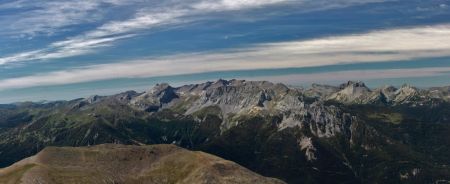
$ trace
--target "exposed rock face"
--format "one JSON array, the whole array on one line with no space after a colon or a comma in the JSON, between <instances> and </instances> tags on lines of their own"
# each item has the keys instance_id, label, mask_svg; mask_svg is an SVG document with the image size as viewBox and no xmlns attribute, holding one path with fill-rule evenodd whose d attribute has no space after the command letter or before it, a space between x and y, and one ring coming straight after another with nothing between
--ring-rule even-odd
<instances>
[{"instance_id":1,"label":"exposed rock face","mask_svg":"<svg viewBox=\"0 0 450 184\"><path fill-rule=\"evenodd\" d=\"M435 88L432 90L420 90L409 85L405 85L398 89L392 86L386 86L371 90L361 81L350 81L337 87L324 85L313 84L311 88L305 90L294 88L290 88L282 84L276 84L264 81L227 80L219 80L215 82L208 82L201 84L187 85L176 88L171 87L167 84L158 84L149 91L139 95L140 96L130 98L130 104L138 108L153 112L166 108L170 108L183 103L185 114L190 114L203 108L210 106L217 106L221 108L223 116L226 117L230 114L234 114L248 111L256 106L262 108L265 112L286 111L282 109L293 109L304 108L304 98L315 98L324 101L335 101L347 104L384 104L388 105L409 104L419 104L431 99L444 100L448 100L448 89L444 88Z\"/></svg>"},{"instance_id":2,"label":"exposed rock face","mask_svg":"<svg viewBox=\"0 0 450 184\"><path fill-rule=\"evenodd\" d=\"M395 99L392 101L399 103L406 103L413 102L419 98L419 93L417 89L409 85L403 85L402 87L395 92Z\"/></svg>"},{"instance_id":3,"label":"exposed rock face","mask_svg":"<svg viewBox=\"0 0 450 184\"><path fill-rule=\"evenodd\" d=\"M349 81L345 84L341 84L340 87L341 90L337 92L332 94L328 97L327 96L327 100L332 100L344 103L366 103L373 102L378 100L382 100L380 96L383 94L373 93L363 82L359 81L355 82L351 81Z\"/></svg>"},{"instance_id":4,"label":"exposed rock face","mask_svg":"<svg viewBox=\"0 0 450 184\"><path fill-rule=\"evenodd\" d=\"M305 157L306 157L308 161L313 161L317 159L317 157L315 155L315 151L317 151L312 142L312 139L308 137L301 137L299 141L298 142L299 145L301 150L305 152Z\"/></svg>"},{"instance_id":5,"label":"exposed rock face","mask_svg":"<svg viewBox=\"0 0 450 184\"><path fill-rule=\"evenodd\" d=\"M313 134L319 137L330 137L334 136L339 133L343 133L348 127L352 123L352 119L347 118L348 115L341 111L337 108L333 106L325 106L320 103L315 103L306 105L298 111L293 111L288 114L285 113L284 120L280 123L279 128L281 130L285 128L292 127L306 128L310 130Z\"/></svg>"},{"instance_id":6,"label":"exposed rock face","mask_svg":"<svg viewBox=\"0 0 450 184\"><path fill-rule=\"evenodd\" d=\"M101 100L103 98L97 95L94 95L90 97L85 100L86 102L90 104L95 103Z\"/></svg>"},{"instance_id":7,"label":"exposed rock face","mask_svg":"<svg viewBox=\"0 0 450 184\"><path fill-rule=\"evenodd\" d=\"M139 95L140 95L140 94L134 91L128 91L115 95L112 96L112 97L119 101L124 102L128 102L132 99Z\"/></svg>"},{"instance_id":8,"label":"exposed rock face","mask_svg":"<svg viewBox=\"0 0 450 184\"><path fill-rule=\"evenodd\" d=\"M350 125L353 118L346 118L340 110L332 106L324 106L321 101L335 101L347 104L373 104L396 105L402 104L419 105L425 103L430 103L432 98L440 100L444 100L446 98L436 98L437 94L442 95L443 93L434 92L433 95L427 90L419 90L413 87L406 85L399 89L391 86L386 86L377 89L371 90L361 81L354 82L350 81L337 87L323 85L313 84L312 88L304 90L302 89L290 88L282 84L276 84L264 81L227 80L217 80L219 81L192 85L187 85L176 88L171 87L167 84L158 84L153 89L130 100L131 105L149 112L155 112L167 108L178 107L186 115L192 114L201 110L212 106L219 107L223 121L221 126L223 131L239 124L233 117L245 114L281 115L283 119L279 126L280 130L289 127L306 127L310 129L319 137L330 137L344 131L345 127ZM309 103L305 103L305 98L316 98L320 102Z\"/></svg>"},{"instance_id":9,"label":"exposed rock face","mask_svg":"<svg viewBox=\"0 0 450 184\"><path fill-rule=\"evenodd\" d=\"M406 85L399 89L392 86L385 86L371 91L362 81L350 81L337 87L314 84L309 90L290 88L282 84L276 84L264 81L227 80L217 80L219 81L192 85L187 85L176 88L171 87L167 84L158 84L153 89L130 100L131 105L149 112L154 112L175 107L180 108L186 116L212 106L219 107L221 116L223 120L221 127L223 132L239 124L233 117L243 115L261 114L266 115L279 115L283 118L278 126L280 130L290 127L308 128L318 137L331 137L339 133L348 132L348 128L355 119L338 108L324 105L321 101L335 101L347 104L379 104L390 105L407 104L418 105L429 102L433 95L427 90L419 90L413 87ZM305 98L317 98L319 102L305 103ZM440 94L435 92L434 97ZM441 100L446 98L435 98Z\"/></svg>"},{"instance_id":10,"label":"exposed rock face","mask_svg":"<svg viewBox=\"0 0 450 184\"><path fill-rule=\"evenodd\" d=\"M325 106L320 103L305 104L303 100L304 96L303 92L299 89L289 88L282 84L276 84L264 81L255 81L233 80L230 81L220 80L215 82L210 82L198 85L189 85L176 88L172 88L166 84L158 85L151 90L131 100L132 105L150 112L172 107L182 105L184 110L184 114L192 114L205 108L215 106L220 108L223 119L222 129L223 131L239 124L240 123L233 120L234 116L253 114L280 115L284 118L279 126L280 130L289 127L307 127L313 131L317 136L324 137L328 137L333 136L337 133L342 132L346 122L343 122L342 113L337 108ZM347 103L371 91L362 83L353 83L349 82L342 90L335 94L340 94L345 97ZM329 92L320 92L320 94L324 94Z\"/></svg>"},{"instance_id":11,"label":"exposed rock face","mask_svg":"<svg viewBox=\"0 0 450 184\"><path fill-rule=\"evenodd\" d=\"M394 97L395 99L397 88L396 88L392 86L388 85L386 86L385 86L377 90L384 96L385 100L385 102L389 102L393 101Z\"/></svg>"},{"instance_id":12,"label":"exposed rock face","mask_svg":"<svg viewBox=\"0 0 450 184\"><path fill-rule=\"evenodd\" d=\"M432 98L442 98L447 101L450 101L450 86L445 86L447 87L438 87L430 88L429 91L430 89L430 94Z\"/></svg>"},{"instance_id":13,"label":"exposed rock face","mask_svg":"<svg viewBox=\"0 0 450 184\"><path fill-rule=\"evenodd\" d=\"M149 112L153 112L156 111L173 100L179 97L178 96L175 92L175 89L166 83L162 84L158 84L153 88L151 90L140 95L135 98L131 99L130 103L134 106L138 108Z\"/></svg>"},{"instance_id":14,"label":"exposed rock face","mask_svg":"<svg viewBox=\"0 0 450 184\"><path fill-rule=\"evenodd\" d=\"M46 148L36 155L32 157L25 159L9 167L0 170L0 183L9 184L34 184L38 183L59 184L92 183L101 183L154 184L197 183L201 184L214 183L243 183L280 184L285 183L279 180L264 177L250 171L234 163L206 153L200 152L193 152L171 145L134 146L114 145L101 145L90 147L80 147L76 148L68 147L50 147Z\"/></svg>"},{"instance_id":15,"label":"exposed rock face","mask_svg":"<svg viewBox=\"0 0 450 184\"><path fill-rule=\"evenodd\" d=\"M255 106L263 107L267 105L266 103L277 97L284 95L289 91L289 88L281 84L275 84L268 82L248 82L240 80L234 80L227 82L220 80L199 91L196 87L194 90L184 91L180 87L179 93L186 94L193 94L199 96L199 99L191 105L186 113L190 113L211 105L217 105L223 110L223 114L233 113L237 113L244 110L248 110Z\"/></svg>"}]
</instances>

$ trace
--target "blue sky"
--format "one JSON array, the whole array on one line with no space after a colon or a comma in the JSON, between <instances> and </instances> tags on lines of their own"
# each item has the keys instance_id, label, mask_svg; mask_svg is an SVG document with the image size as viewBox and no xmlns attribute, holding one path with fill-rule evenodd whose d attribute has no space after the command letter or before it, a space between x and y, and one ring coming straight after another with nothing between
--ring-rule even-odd
<instances>
[{"instance_id":1,"label":"blue sky","mask_svg":"<svg viewBox=\"0 0 450 184\"><path fill-rule=\"evenodd\" d=\"M450 85L450 4L450 0L167 0L163 1L147 0L88 0L84 1L56 0L33 1L29 0L2 0L0 4L0 79L0 103L23 101L57 100L84 97L95 94L110 94L128 90L146 90L156 83L165 82L175 85L200 82L221 78L230 79L266 80L298 86L306 86L312 83L337 84L348 80L362 80L372 87L388 84L399 85L407 83L422 87Z\"/></svg>"}]
</instances>

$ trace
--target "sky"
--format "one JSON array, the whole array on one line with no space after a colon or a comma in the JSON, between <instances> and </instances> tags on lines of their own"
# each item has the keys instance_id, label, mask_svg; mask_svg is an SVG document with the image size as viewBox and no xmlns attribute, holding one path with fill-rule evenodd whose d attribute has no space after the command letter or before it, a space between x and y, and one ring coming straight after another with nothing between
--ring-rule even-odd
<instances>
[{"instance_id":1,"label":"sky","mask_svg":"<svg viewBox=\"0 0 450 184\"><path fill-rule=\"evenodd\" d=\"M264 80L302 87L307 87L313 83L338 84L350 80L361 80L371 87L377 87L387 84L398 86L406 83L420 87L443 86L450 84L450 0L85 0L81 1L63 0L0 0L0 104L22 101L65 100L94 95L107 95L129 90L146 91L157 83L166 82L174 86L222 79Z\"/></svg>"}]
</instances>

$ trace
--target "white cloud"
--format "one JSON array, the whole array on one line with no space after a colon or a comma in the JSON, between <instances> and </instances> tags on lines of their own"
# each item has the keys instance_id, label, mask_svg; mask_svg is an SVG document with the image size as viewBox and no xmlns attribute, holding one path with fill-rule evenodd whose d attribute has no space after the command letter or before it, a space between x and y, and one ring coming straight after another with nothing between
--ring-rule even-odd
<instances>
[{"instance_id":1,"label":"white cloud","mask_svg":"<svg viewBox=\"0 0 450 184\"><path fill-rule=\"evenodd\" d=\"M296 1L288 0L207 0L194 4L192 7L195 9L206 11L216 11L231 10L235 10L247 8L262 7L264 6L276 4L290 2L294 2Z\"/></svg>"},{"instance_id":2,"label":"white cloud","mask_svg":"<svg viewBox=\"0 0 450 184\"><path fill-rule=\"evenodd\" d=\"M103 38L81 39L75 39L59 42L53 43L51 47L45 49L41 49L27 52L20 53L12 56L0 58L0 65L28 60L41 60L48 59L63 58L67 57L80 55L92 52L94 48L105 47L103 46L108 46L113 42L122 39L134 36L130 34L131 35L126 35L118 36Z\"/></svg>"},{"instance_id":3,"label":"white cloud","mask_svg":"<svg viewBox=\"0 0 450 184\"><path fill-rule=\"evenodd\" d=\"M19 53L12 56L11 56L0 58L0 65L3 65L9 63L21 61L26 60L31 60L38 55L44 53L44 50L33 50L35 51L31 51Z\"/></svg>"},{"instance_id":4,"label":"white cloud","mask_svg":"<svg viewBox=\"0 0 450 184\"><path fill-rule=\"evenodd\" d=\"M177 19L182 16L187 15L188 11L181 9L172 9L168 10L150 13L144 12L139 12L134 18L123 21L113 21L105 24L92 31L87 32L86 34L82 35L82 37L86 37L90 38L95 37L100 37L113 35L127 33L144 29L149 29L153 28L157 26L172 24L178 21Z\"/></svg>"},{"instance_id":5,"label":"white cloud","mask_svg":"<svg viewBox=\"0 0 450 184\"><path fill-rule=\"evenodd\" d=\"M220 0L205 0L157 2L141 0L135 0L131 1L119 0L62 1L36 2L24 0L0 6L0 9L9 8L38 8L30 12L26 12L16 17L9 17L10 20L18 19L8 28L21 35L33 35L41 33L51 34L52 32L59 31L65 26L81 24L87 21L95 21L98 13L103 12L96 9L101 9L102 4L108 4L116 6L129 5L138 2L144 7L137 8L135 15L129 19L106 22L106 23L94 29L78 35L50 44L47 48L19 53L4 57L0 57L0 66L17 62L23 62L34 60L55 59L69 57L91 53L97 48L111 45L118 38L130 37L130 35L136 35L143 30L149 30L163 26L180 24L192 21L196 17L203 17L209 13L215 12L245 10L275 5L287 4L304 5L303 9L298 11L308 11L321 9L336 8L365 3L380 2L389 0L366 0L362 1L348 0L336 0L324 2L320 0ZM93 43L105 40L110 40L107 44L99 43L95 45ZM76 46L85 44L90 45L89 47L83 48ZM0 20L0 25L6 24Z\"/></svg>"},{"instance_id":6,"label":"white cloud","mask_svg":"<svg viewBox=\"0 0 450 184\"><path fill-rule=\"evenodd\" d=\"M207 0L209 1L200 1L189 4L172 5L167 7L159 8L144 8L139 10L133 18L122 21L112 21L105 24L92 31L86 33L81 37L100 37L133 32L145 29L150 29L155 27L159 27L163 25L171 25L183 22L183 23L191 21L185 16L201 16L211 12L219 11L240 10L266 6L285 2L289 2L289 0L227 0L213 1Z\"/></svg>"},{"instance_id":7,"label":"white cloud","mask_svg":"<svg viewBox=\"0 0 450 184\"><path fill-rule=\"evenodd\" d=\"M58 85L82 82L86 82L94 80L100 80L120 77L124 78L145 77L163 75L163 71L168 72L167 75L174 74L174 73L158 69L147 68L153 66L142 63L131 63L127 65L106 65L82 69L54 72L46 74L8 79L0 81L0 90L38 86ZM438 76L450 72L450 67L432 67L428 68L404 69L365 70L357 71L343 71L322 73L304 74L297 74L277 76L253 77L245 78L249 80L268 80L276 82L281 82L289 84L295 84L309 82L341 81L350 80L386 79L391 78L417 77ZM179 69L188 66L184 65L172 65ZM163 62L166 66L171 65ZM155 65L161 64L163 63L155 63ZM151 74L151 72L156 72L156 74Z\"/></svg>"},{"instance_id":8,"label":"white cloud","mask_svg":"<svg viewBox=\"0 0 450 184\"><path fill-rule=\"evenodd\" d=\"M265 69L332 65L336 64L349 63L379 62L431 57L450 56L450 26L446 25L411 28L379 31L356 35L332 37L303 41L298 41L256 45L253 47L216 53L202 53L188 54L144 60L111 64L95 65L87 67L16 78L0 80L0 89L73 83L120 78L132 78L187 74L206 72L234 70ZM448 67L443 69L447 71ZM437 68L432 70L436 72Z\"/></svg>"},{"instance_id":9,"label":"white cloud","mask_svg":"<svg viewBox=\"0 0 450 184\"><path fill-rule=\"evenodd\" d=\"M72 1L67 0L59 1L32 1L22 0L0 5L0 9L12 9L17 12L16 14L4 15L0 21L1 25L7 25L0 33L11 36L20 37L33 37L41 34L50 35L61 30L62 28L67 26L90 22L97 21L102 13L102 11L97 11L102 4L119 5L117 2L109 0Z\"/></svg>"},{"instance_id":10,"label":"white cloud","mask_svg":"<svg viewBox=\"0 0 450 184\"><path fill-rule=\"evenodd\" d=\"M204 7L201 9L196 8L197 4L201 4L206 2L201 1L192 4L172 6L161 8L144 8L139 10L133 18L122 21L112 21L104 24L93 30L77 36L69 38L65 40L52 43L46 48L42 49L14 54L10 56L0 58L0 65L4 65L10 63L34 60L55 59L81 55L92 52L96 48L110 45L114 41L132 36L137 31L176 23L182 21L180 18L187 15L202 14L212 11L217 11L217 8L208 9ZM23 8L24 6L31 7L37 6L41 8L31 13L30 17L22 17L22 19L11 25L13 30L24 30L23 34L36 34L40 32L51 32L55 29L85 21L90 11L100 7L101 3L111 3L115 5L120 5L127 1L111 0L94 0L96 1L77 2L69 1L42 3L44 4L36 4L25 1L20 1L6 5L0 8ZM215 4L219 6L232 6L234 10L239 9L243 9L270 4L274 4L275 0L247 1L232 1L224 0ZM212 0L207 2L211 4ZM284 0L276 0L280 2Z\"/></svg>"}]
</instances>

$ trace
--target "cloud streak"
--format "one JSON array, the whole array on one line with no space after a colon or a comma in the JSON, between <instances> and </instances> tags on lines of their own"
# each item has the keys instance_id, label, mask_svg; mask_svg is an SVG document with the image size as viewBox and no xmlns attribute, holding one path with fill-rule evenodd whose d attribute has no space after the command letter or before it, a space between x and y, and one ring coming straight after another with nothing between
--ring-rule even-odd
<instances>
[{"instance_id":1,"label":"cloud streak","mask_svg":"<svg viewBox=\"0 0 450 184\"><path fill-rule=\"evenodd\" d=\"M84 82L120 78L138 78L221 71L282 68L320 66L350 63L397 61L431 57L450 56L450 25L440 25L439 26L423 27L377 31L364 34L333 37L302 41L297 41L255 45L249 48L212 53L202 53L186 54L152 59L110 64L97 65L23 77L0 80L0 89L31 87L32 86L53 85ZM448 72L449 68L433 68L431 72ZM85 47L82 43L79 47ZM414 70L412 74L417 74Z\"/></svg>"},{"instance_id":2,"label":"cloud streak","mask_svg":"<svg viewBox=\"0 0 450 184\"><path fill-rule=\"evenodd\" d=\"M363 1L343 0L326 1L326 3L315 0L296 1L290 0L207 0L184 1L182 2L176 1L170 1L167 3L157 3L140 0L129 1L113 0L97 0L78 2L70 1L50 2L42 3L23 0L7 4L0 6L0 9L23 8L38 8L35 10L26 12L16 17L9 17L9 20L19 19L10 26L10 30L17 32L21 35L36 35L42 33L50 34L63 28L72 25L76 25L92 21L96 21L101 16L102 12L94 11L102 8L102 5L107 4L113 6L120 6L129 5L135 3L142 5L132 17L124 20L115 20L107 22L94 29L66 39L64 40L52 43L47 48L19 53L0 58L0 66L13 63L37 60L43 60L56 59L82 55L93 52L99 48L112 45L115 41L130 37L137 35L142 31L172 25L177 25L193 21L199 18L203 18L209 14L218 12L239 11L278 5L293 5L303 7L302 11L309 11L332 8L337 8L360 4L386 1L388 0L367 0ZM75 45L89 44L88 48L80 49Z\"/></svg>"},{"instance_id":3,"label":"cloud streak","mask_svg":"<svg viewBox=\"0 0 450 184\"><path fill-rule=\"evenodd\" d=\"M138 11L133 18L120 21L111 21L83 34L50 44L47 48L15 54L7 57L0 58L0 65L11 63L38 60L55 59L87 54L97 48L111 45L112 42L135 35L139 31L145 29L150 29L164 25L172 25L182 21L181 17L190 15L203 14L214 11L220 11L245 9L264 6L288 1L286 0L261 0L257 1L249 0L241 0L235 1L224 0L220 1L202 1L191 4L173 5L166 5L161 8L143 8ZM27 13L34 15L24 17L11 25L13 30L24 30L21 34L30 35L34 35L42 32L46 32L50 33L56 29L66 26L81 23L90 19L88 16L90 11L100 7L102 3L107 3L115 5L121 5L126 1L112 0L96 0L92 1L80 2L67 1L38 4L32 3L30 4L24 3L28 1L19 1L3 5L3 8L20 8L39 7L38 9ZM190 20L182 20L185 22Z\"/></svg>"},{"instance_id":4,"label":"cloud streak","mask_svg":"<svg viewBox=\"0 0 450 184\"><path fill-rule=\"evenodd\" d=\"M131 37L134 35L130 34L129 35L115 36L114 37L100 38L85 40L76 39L60 42L56 42L52 44L52 46L45 49L35 50L33 51L20 53L12 56L0 58L0 65L1 65L23 61L51 59L63 58L85 54L93 52L93 49L102 47L109 46L115 41Z\"/></svg>"},{"instance_id":5,"label":"cloud streak","mask_svg":"<svg viewBox=\"0 0 450 184\"><path fill-rule=\"evenodd\" d=\"M42 34L46 35L50 35L60 31L63 28L68 26L97 21L100 19L104 11L96 11L99 9L103 9L102 5L111 6L121 6L127 4L127 1L111 0L70 1L68 0L56 1L41 1L19 0L6 3L0 5L0 11L5 10L12 10L19 13L7 15L9 16L3 16L0 20L0 24L7 25L0 33L11 36L14 35L17 37L34 37Z\"/></svg>"},{"instance_id":6,"label":"cloud streak","mask_svg":"<svg viewBox=\"0 0 450 184\"><path fill-rule=\"evenodd\" d=\"M281 82L289 84L296 84L310 82L342 81L349 80L387 79L392 78L419 77L423 77L438 76L450 73L450 67L428 67L430 68L410 69L398 69L376 70L348 71L343 71L323 73L303 74L297 74L276 76L254 77L247 77L248 80L268 80L276 82ZM38 86L45 86L62 84L66 84L96 80L109 79L118 73L123 76L123 70L136 69L136 64L132 67L116 68L108 68L108 67L96 69L64 71L54 72L50 74L8 79L0 81L0 90L22 88ZM148 77L152 75L138 71L139 72L126 74L127 77ZM144 64L142 67L146 67Z\"/></svg>"}]
</instances>

